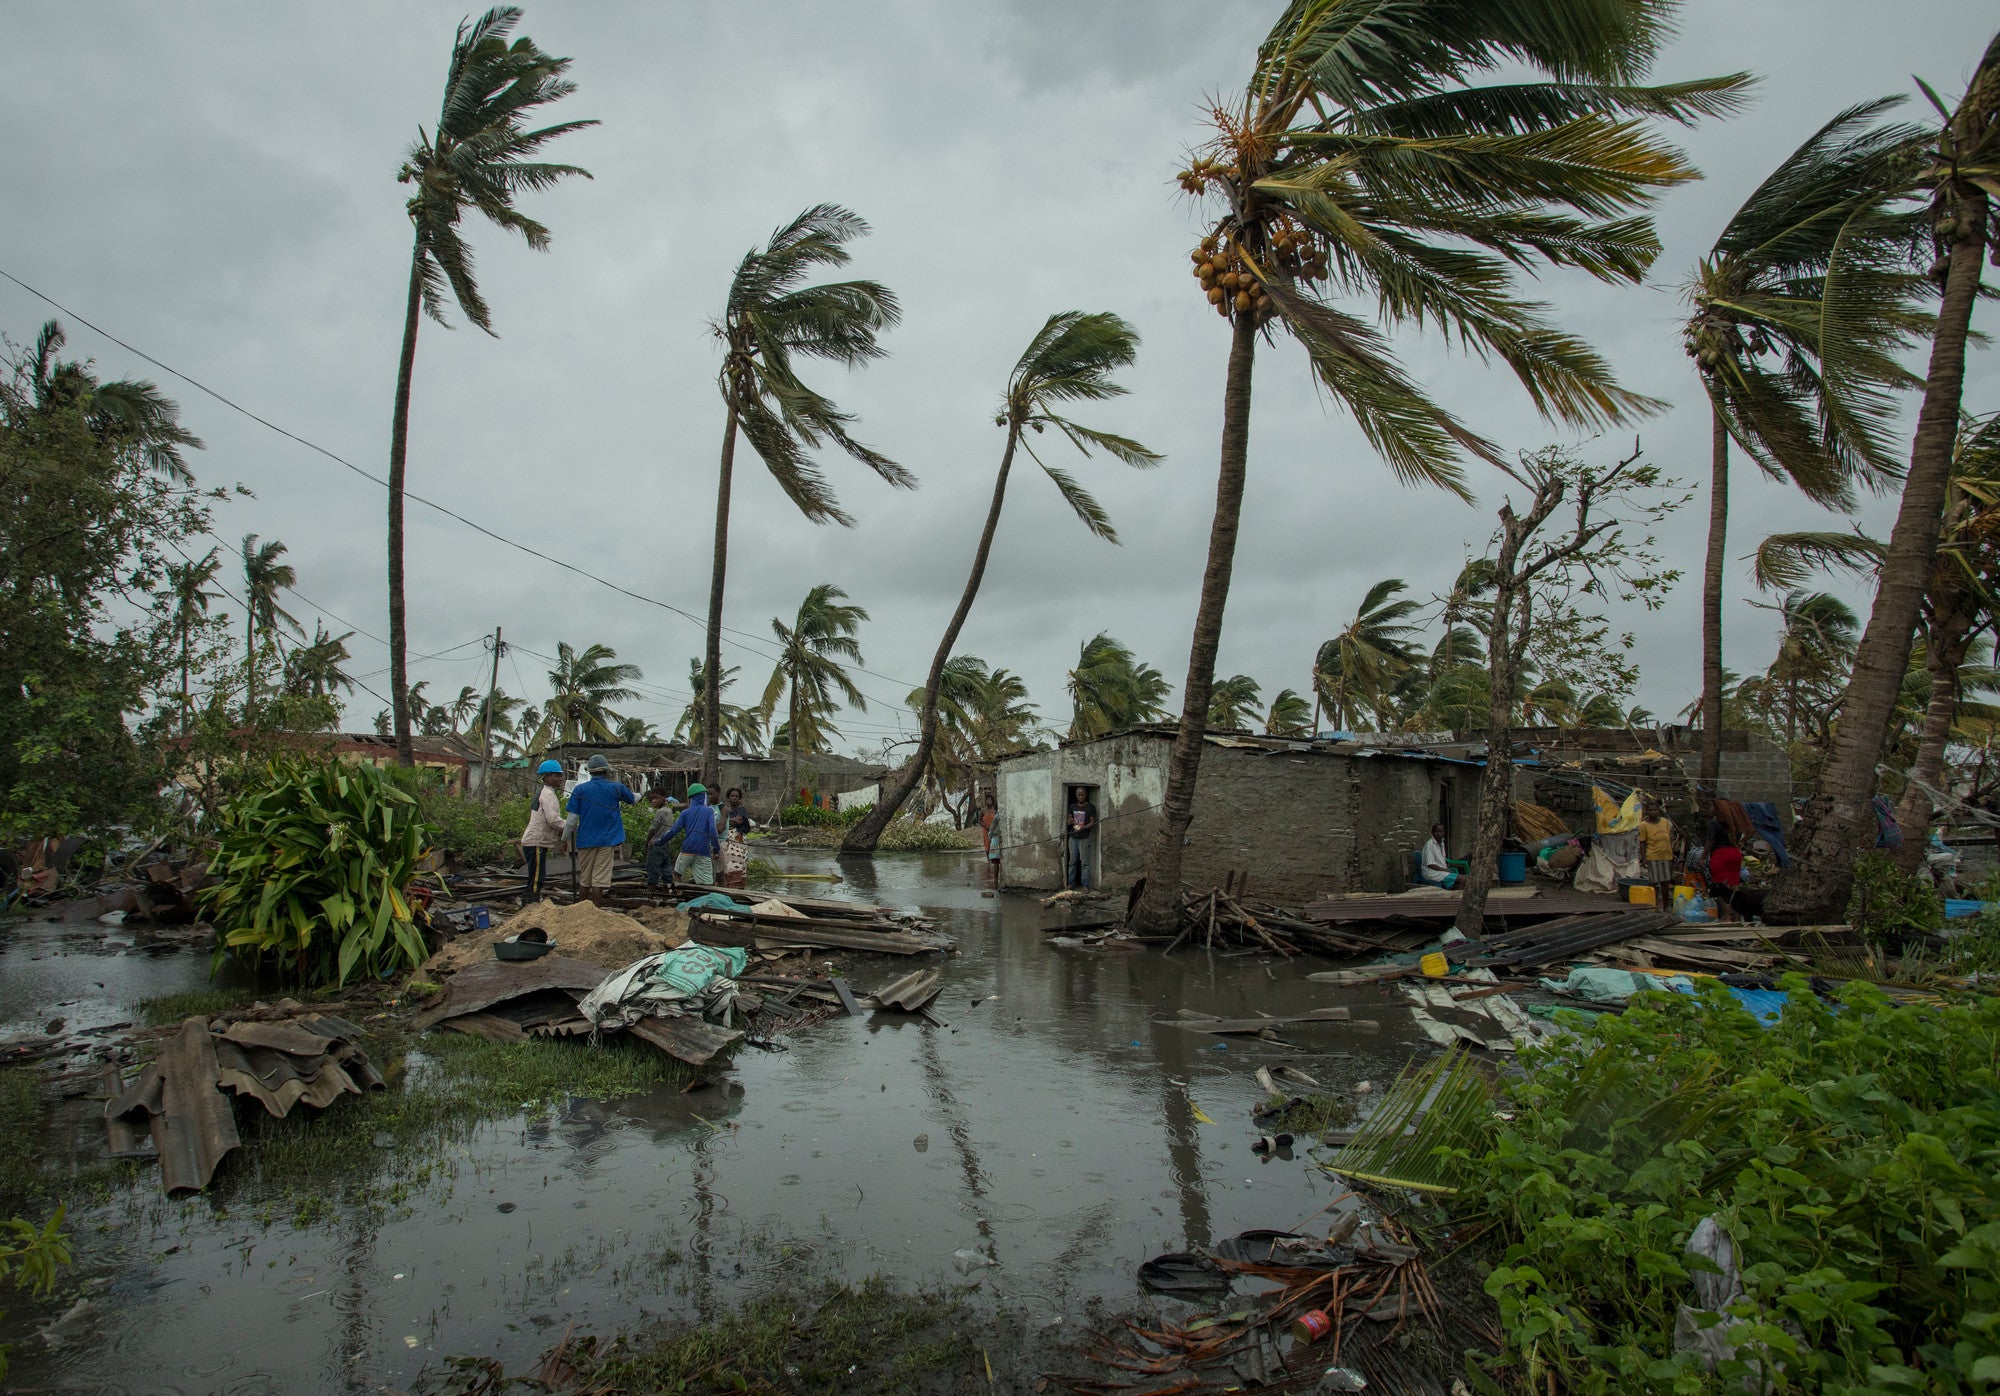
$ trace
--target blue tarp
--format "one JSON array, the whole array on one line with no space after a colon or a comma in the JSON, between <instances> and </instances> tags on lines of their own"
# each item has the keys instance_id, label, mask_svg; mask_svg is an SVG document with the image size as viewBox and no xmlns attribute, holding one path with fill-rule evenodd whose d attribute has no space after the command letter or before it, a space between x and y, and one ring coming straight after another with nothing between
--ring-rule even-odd
<instances>
[{"instance_id":1,"label":"blue tarp","mask_svg":"<svg viewBox=\"0 0 2000 1396\"><path fill-rule=\"evenodd\" d=\"M1968 919L1982 914L1990 904L1979 900L1945 899L1945 915L1948 920Z\"/></svg>"},{"instance_id":2,"label":"blue tarp","mask_svg":"<svg viewBox=\"0 0 2000 1396\"><path fill-rule=\"evenodd\" d=\"M678 904L677 910L684 911L711 909L715 910L734 911L743 909L739 902L726 894L717 892L706 894Z\"/></svg>"},{"instance_id":3,"label":"blue tarp","mask_svg":"<svg viewBox=\"0 0 2000 1396\"><path fill-rule=\"evenodd\" d=\"M1778 1022L1787 1000L1787 994L1780 990L1766 990L1729 987L1729 993L1736 998L1741 1005L1767 1027Z\"/></svg>"},{"instance_id":4,"label":"blue tarp","mask_svg":"<svg viewBox=\"0 0 2000 1396\"><path fill-rule=\"evenodd\" d=\"M1744 802L1744 808L1758 834L1769 844L1780 867L1788 867L1791 861L1785 847L1782 830L1776 805L1770 802Z\"/></svg>"}]
</instances>

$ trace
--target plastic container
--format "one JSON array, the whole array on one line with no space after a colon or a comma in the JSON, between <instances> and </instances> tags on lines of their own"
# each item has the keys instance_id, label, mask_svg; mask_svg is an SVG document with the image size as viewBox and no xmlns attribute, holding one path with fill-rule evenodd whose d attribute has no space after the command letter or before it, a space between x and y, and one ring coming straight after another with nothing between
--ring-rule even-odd
<instances>
[{"instance_id":1,"label":"plastic container","mask_svg":"<svg viewBox=\"0 0 2000 1396\"><path fill-rule=\"evenodd\" d=\"M1441 952L1433 952L1423 955L1420 961L1420 969L1425 976L1435 978L1446 977L1450 972L1450 967L1446 956Z\"/></svg>"},{"instance_id":2,"label":"plastic container","mask_svg":"<svg viewBox=\"0 0 2000 1396\"><path fill-rule=\"evenodd\" d=\"M1657 904L1655 889L1650 885L1633 884L1626 888L1627 900L1631 903L1637 905L1653 906Z\"/></svg>"},{"instance_id":3,"label":"plastic container","mask_svg":"<svg viewBox=\"0 0 2000 1396\"><path fill-rule=\"evenodd\" d=\"M489 908L483 905L472 908L472 922L474 929L481 930L491 929L491 917Z\"/></svg>"},{"instance_id":4,"label":"plastic container","mask_svg":"<svg viewBox=\"0 0 2000 1396\"><path fill-rule=\"evenodd\" d=\"M1502 884L1517 884L1525 881L1527 873L1527 856L1524 852L1514 851L1502 851L1497 856L1497 879Z\"/></svg>"},{"instance_id":5,"label":"plastic container","mask_svg":"<svg viewBox=\"0 0 2000 1396\"><path fill-rule=\"evenodd\" d=\"M1673 910L1676 914L1684 915L1690 902L1698 899L1700 895L1696 889L1690 886L1679 885L1672 888Z\"/></svg>"}]
</instances>

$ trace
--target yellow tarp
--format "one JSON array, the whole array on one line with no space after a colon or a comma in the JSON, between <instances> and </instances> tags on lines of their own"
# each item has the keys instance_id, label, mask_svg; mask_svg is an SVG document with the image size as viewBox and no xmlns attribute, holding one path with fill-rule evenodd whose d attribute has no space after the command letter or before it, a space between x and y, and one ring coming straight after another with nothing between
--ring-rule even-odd
<instances>
[{"instance_id":1,"label":"yellow tarp","mask_svg":"<svg viewBox=\"0 0 2000 1396\"><path fill-rule=\"evenodd\" d=\"M1640 825L1642 799L1639 791L1630 792L1621 805L1599 787L1592 786L1592 796L1596 811L1596 825L1598 834L1615 834L1635 831Z\"/></svg>"}]
</instances>

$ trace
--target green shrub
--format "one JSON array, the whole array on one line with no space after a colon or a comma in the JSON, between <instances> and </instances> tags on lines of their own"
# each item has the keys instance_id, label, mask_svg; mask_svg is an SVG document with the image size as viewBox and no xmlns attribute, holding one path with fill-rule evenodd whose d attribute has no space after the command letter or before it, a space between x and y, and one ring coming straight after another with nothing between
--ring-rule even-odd
<instances>
[{"instance_id":1,"label":"green shrub","mask_svg":"<svg viewBox=\"0 0 2000 1396\"><path fill-rule=\"evenodd\" d=\"M1890 852L1875 849L1856 859L1854 883L1848 911L1849 922L1875 940L1899 940L1911 933L1935 933L1943 924L1944 906L1935 886L1923 876L1898 872Z\"/></svg>"},{"instance_id":2,"label":"green shrub","mask_svg":"<svg viewBox=\"0 0 2000 1396\"><path fill-rule=\"evenodd\" d=\"M216 966L229 954L311 986L415 967L427 953L404 893L428 849L431 831L420 818L415 798L372 765L279 758L268 764L265 780L225 805L216 826L219 848L210 870L216 881L200 893L207 913L217 926Z\"/></svg>"},{"instance_id":3,"label":"green shrub","mask_svg":"<svg viewBox=\"0 0 2000 1396\"><path fill-rule=\"evenodd\" d=\"M1818 1000L1801 976L1789 976L1783 1021L1766 1029L1714 982L1697 995L1641 994L1627 1007L1521 1055L1529 1075L1503 1089L1506 1113L1496 1117L1477 1072L1458 1073L1435 1095L1426 1124L1379 1150L1401 1154L1411 1173L1457 1188L1453 1209L1497 1224L1506 1247L1485 1288L1499 1302L1513 1374L1537 1391L1717 1390L1962 1392L2000 1378L2000 1075L2000 1000L1898 1005L1868 982L1849 983L1837 1008ZM1710 1376L1672 1349L1678 1307L1693 1303L1686 1243L1697 1222L1713 1214L1735 1242L1745 1292L1727 1320L1739 1355Z\"/></svg>"},{"instance_id":4,"label":"green shrub","mask_svg":"<svg viewBox=\"0 0 2000 1396\"><path fill-rule=\"evenodd\" d=\"M947 824L936 824L906 820L897 820L889 825L878 844L878 850L922 852L959 850L973 846L978 836L978 830L958 830Z\"/></svg>"},{"instance_id":5,"label":"green shrub","mask_svg":"<svg viewBox=\"0 0 2000 1396\"><path fill-rule=\"evenodd\" d=\"M60 1230L66 1209L59 1207L41 1227L19 1217L12 1217L0 1222L0 1278L39 1297L45 1296L54 1286L58 1267L71 1263L72 1258L67 1235ZM9 1345L0 1344L0 1381L4 1381L7 1373Z\"/></svg>"},{"instance_id":6,"label":"green shrub","mask_svg":"<svg viewBox=\"0 0 2000 1396\"><path fill-rule=\"evenodd\" d=\"M415 798L419 817L431 827L430 848L463 866L476 866L497 863L510 867L518 861L518 840L527 823L531 802L529 795L490 800L454 794L446 789L441 773L432 768L391 768L384 769L391 782Z\"/></svg>"}]
</instances>

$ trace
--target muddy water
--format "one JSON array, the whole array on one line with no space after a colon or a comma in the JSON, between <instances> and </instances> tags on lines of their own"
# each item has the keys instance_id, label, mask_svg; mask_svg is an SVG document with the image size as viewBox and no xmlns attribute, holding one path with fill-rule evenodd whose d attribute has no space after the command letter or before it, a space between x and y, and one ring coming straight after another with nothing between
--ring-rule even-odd
<instances>
[{"instance_id":1,"label":"muddy water","mask_svg":"<svg viewBox=\"0 0 2000 1396\"><path fill-rule=\"evenodd\" d=\"M973 1282L1007 1306L1074 1322L1084 1298L1135 1299L1133 1270L1146 1256L1260 1227L1298 1225L1338 1191L1306 1158L1265 1161L1251 1151L1255 1066L1289 1061L1329 1083L1386 1082L1417 1045L1388 998L1307 983L1311 961L1051 949L1041 928L1058 918L1029 897L981 895L976 858L931 856L849 862L834 894L926 910L960 940L934 1009L949 1025L841 1016L793 1037L789 1052L742 1052L720 1089L563 1104L551 1114L494 1122L452 1153L439 1179L387 1212L347 1209L309 1228L258 1220L240 1195L223 1215L211 1200L163 1203L145 1186L74 1216L81 1272L103 1287L54 1348L31 1336L17 1349L12 1377L21 1389L105 1392L342 1392L405 1388L421 1369L453 1354L494 1355L519 1372L573 1320L599 1333L726 1303L785 1272ZM72 956L19 954L22 936L0 952L5 1015L42 998L34 980L156 993L201 981L202 957L131 955L159 979L77 969ZM1331 1024L1286 1030L1300 1050L1191 1033L1158 1022L1183 1006L1226 1016L1276 1015L1344 1001L1383 1025L1374 1035ZM781 854L795 866L833 867L824 855Z\"/></svg>"}]
</instances>

